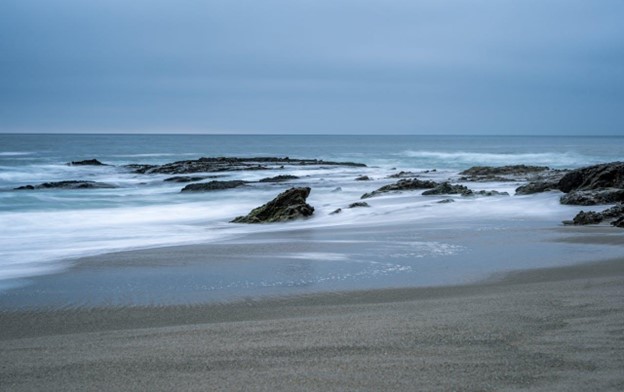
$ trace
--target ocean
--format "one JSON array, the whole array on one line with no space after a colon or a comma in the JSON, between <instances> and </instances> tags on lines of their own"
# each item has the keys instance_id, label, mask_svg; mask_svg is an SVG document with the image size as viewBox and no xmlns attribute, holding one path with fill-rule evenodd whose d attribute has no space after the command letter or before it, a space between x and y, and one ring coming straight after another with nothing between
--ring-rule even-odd
<instances>
[{"instance_id":1,"label":"ocean","mask_svg":"<svg viewBox=\"0 0 624 392\"><path fill-rule=\"evenodd\" d=\"M623 160L624 137L398 136L169 135L1 134L0 147L0 290L28 286L31 279L72 269L77 259L123 251L153 249L183 245L239 246L230 253L221 251L206 256L202 265L205 281L191 283L220 299L236 296L358 288L462 283L501 271L583 261L593 256L610 257L615 249L544 241L560 236L561 220L572 218L581 208L559 205L559 191L518 197L513 191L522 182L463 183L472 189L508 192L510 196L462 198L454 195L455 203L437 204L443 197L428 197L413 191L369 199L370 208L345 208L363 194L397 181L387 177L400 171L411 171L423 179L460 181L458 173L473 166L493 166L517 164L541 165L559 169L576 168L602 162ZM130 164L161 164L177 161L219 156L228 157L284 157L365 163L366 167L287 166L277 174L292 174L299 178L286 183L257 183L259 179L276 175L273 169L221 173L221 180L239 179L252 182L243 188L202 193L180 193L183 184L163 181L169 174L138 174L123 166ZM312 219L281 224L261 225L229 224L229 220L265 203L290 186L309 186L312 190L308 202L316 208ZM107 183L116 187L103 189L55 189L13 190L17 187L66 180L85 180ZM95 158L109 166L71 166L66 163ZM246 264L238 270L235 262L225 263L235 252ZM357 176L369 176L371 181L354 181ZM342 214L329 214L340 207ZM309 266L301 270L301 261Z\"/></svg>"}]
</instances>

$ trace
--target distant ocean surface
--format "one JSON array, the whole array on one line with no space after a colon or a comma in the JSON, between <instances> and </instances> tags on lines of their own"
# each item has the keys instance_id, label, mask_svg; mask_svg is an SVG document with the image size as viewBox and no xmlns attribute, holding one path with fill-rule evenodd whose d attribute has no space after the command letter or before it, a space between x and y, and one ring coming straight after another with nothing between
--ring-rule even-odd
<instances>
[{"instance_id":1,"label":"distant ocean surface","mask_svg":"<svg viewBox=\"0 0 624 392\"><path fill-rule=\"evenodd\" d=\"M447 206L433 205L432 201L416 193L385 197L371 202L375 208L351 209L338 218L328 213L358 200L362 194L396 181L386 177L401 170L424 173L422 178L440 180L455 176L462 170L478 165L494 166L515 164L542 165L554 168L572 168L624 159L624 137L370 136L340 136L146 135L2 134L0 140L0 283L61 270L67 267L63 260L123 250L226 241L247 235L306 227L319 228L334 226L360 228L395 222L416 224L422 227L444 223L473 230L469 222L542 220L555 227L562 218L570 219L579 208L559 205L557 194L545 194L528 197L513 196L516 183L468 184L473 189L493 189L510 192L511 196L484 200L460 201ZM274 184L254 184L246 188L195 194L179 193L184 184L163 182L167 175L136 174L121 166L128 164L162 164L175 161L219 156L232 157L250 157L267 156L361 162L368 167L288 168L278 174L292 174L301 178L290 183ZM270 200L285 188L299 185L312 187L309 201L316 209L313 219L281 225L233 225L228 221ZM112 189L14 191L15 187L65 180L84 180L104 182L118 186ZM425 237L411 251L411 257L419 258L460 252L461 246ZM276 175L275 171L244 171L227 173L227 179L255 180ZM111 166L68 166L68 162L95 158ZM359 175L370 176L374 181L353 181ZM325 255L327 260L343 256ZM391 268L401 271L399 262ZM331 192L340 186L342 192ZM388 259L390 253L378 258Z\"/></svg>"}]
</instances>

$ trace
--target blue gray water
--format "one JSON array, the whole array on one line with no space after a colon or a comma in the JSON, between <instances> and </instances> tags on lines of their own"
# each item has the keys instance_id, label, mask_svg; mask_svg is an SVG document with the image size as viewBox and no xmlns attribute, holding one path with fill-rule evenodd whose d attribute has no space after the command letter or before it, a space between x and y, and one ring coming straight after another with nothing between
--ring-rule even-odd
<instances>
[{"instance_id":1,"label":"blue gray water","mask_svg":"<svg viewBox=\"0 0 624 392\"><path fill-rule=\"evenodd\" d=\"M421 177L439 180L455 176L459 171L475 165L531 164L562 168L574 168L596 163L623 159L624 137L334 136L127 135L0 135L0 287L22 284L32 277L62 271L72 265L71 260L110 252L192 244L238 244L263 238L262 243L284 244L295 233L315 233L311 238L322 237L318 246L285 248L277 245L255 254L255 261L271 259L272 268L259 273L250 259L241 270L256 271L248 276L222 266L222 273L214 269L222 259L214 260L212 270L220 279L203 283L209 292L260 294L278 289L316 286L329 289L360 287L347 282L370 282L361 287L383 287L408 284L426 285L458 282L500 270L578 261L597 255L607 257L618 251L560 244L541 249L550 257L507 257L508 262L496 262L487 246L489 236L503 240L525 232L525 245L536 241L535 228L546 234L579 211L578 207L560 206L557 192L528 196L512 196L519 183L467 184L474 189L495 189L513 194L507 197L457 199L455 203L443 205L417 192L370 199L371 208L347 210L335 217L328 213L358 200L361 194L393 181L385 177L400 170L421 172ZM362 162L368 168L285 168L301 178L289 184L255 184L247 188L200 194L180 194L181 184L162 182L166 175L138 175L119 167L131 163L159 164L205 156L279 156ZM313 219L281 225L257 226L228 224L229 220L267 201L292 184L313 187L309 201L316 209ZM46 182L79 179L107 182L119 186L114 189L13 191L16 186ZM314 273L284 281L278 274L280 260L286 265L312 262ZM228 173L230 179L255 180L276 174L270 171ZM112 166L86 167L67 166L67 162L95 158ZM337 246L326 236L339 235L349 247ZM470 259L468 269L444 261ZM369 175L374 181L353 181L358 175ZM401 237L388 235L398 230L406 233ZM477 232L476 240L465 240ZM331 192L339 186L342 192Z\"/></svg>"}]
</instances>

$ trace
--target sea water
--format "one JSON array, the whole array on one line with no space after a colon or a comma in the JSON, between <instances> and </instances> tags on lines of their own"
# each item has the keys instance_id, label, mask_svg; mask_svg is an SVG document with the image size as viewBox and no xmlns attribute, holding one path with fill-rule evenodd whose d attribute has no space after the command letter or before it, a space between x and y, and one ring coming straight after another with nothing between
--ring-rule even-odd
<instances>
[{"instance_id":1,"label":"sea water","mask_svg":"<svg viewBox=\"0 0 624 392\"><path fill-rule=\"evenodd\" d=\"M396 180L387 177L399 171L413 171L421 178L434 180L459 179L459 172L472 166L524 164L563 169L621 160L624 152L624 137L401 136L250 135L34 135L5 134L0 136L0 287L7 287L26 278L61 271L72 265L71 260L110 252L196 244L233 244L250 241L283 243L295 233L312 230L324 245L304 250L272 252L270 246L262 255L278 261L282 259L315 261L318 273L309 278L319 285L331 281L373 279L391 274L394 284L405 283L400 277L413 270L415 260L423 271L448 256L464 257L479 254L489 238L507 238L520 227L524 230L558 228L562 219L571 219L581 208L560 205L558 191L526 196L513 195L520 182L466 183L470 188L508 192L510 196L463 198L454 196L455 203L438 204L443 197L426 197L415 191L369 199L370 208L345 209L364 194ZM217 156L234 157L276 156L365 163L368 167L288 167L278 173L269 170L229 172L221 180L237 179L254 181L279 174L295 174L299 179L284 183L252 183L244 188L193 194L179 192L185 184L162 181L169 175L135 173L122 166L128 164L162 164L175 161ZM230 220L268 201L290 186L309 186L313 189L308 202L315 207L314 217L307 220L275 225L231 225ZM90 180L116 185L111 189L64 190L60 189L17 191L16 187L65 180ZM296 285L298 277L285 282L264 269L261 278L237 279L226 277L220 284L231 288L239 285ZM68 162L95 158L109 166L70 166ZM342 237L351 247L333 246L323 233ZM409 233L401 236L396 233L402 226L411 228ZM372 181L354 181L360 175L370 176ZM360 263L343 273L341 267ZM343 208L342 214L330 215L338 208ZM521 268L527 265L510 265L508 269ZM577 250L564 256L574 258Z\"/></svg>"}]
</instances>

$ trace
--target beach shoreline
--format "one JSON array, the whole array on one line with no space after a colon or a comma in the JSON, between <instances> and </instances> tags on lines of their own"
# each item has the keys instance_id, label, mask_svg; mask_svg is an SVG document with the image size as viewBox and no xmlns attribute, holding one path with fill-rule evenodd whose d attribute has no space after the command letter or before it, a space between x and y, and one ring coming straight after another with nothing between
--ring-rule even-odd
<instances>
[{"instance_id":1,"label":"beach shoreline","mask_svg":"<svg viewBox=\"0 0 624 392\"><path fill-rule=\"evenodd\" d=\"M82 308L30 311L3 311L0 315L0 386L13 390L76 390L89 386L104 390L139 388L151 389L220 390L375 390L391 388L395 390L493 390L523 388L530 390L619 390L623 385L624 345L621 338L624 321L624 258L564 267L518 271L473 285L339 292L217 304L171 306Z\"/></svg>"}]
</instances>

